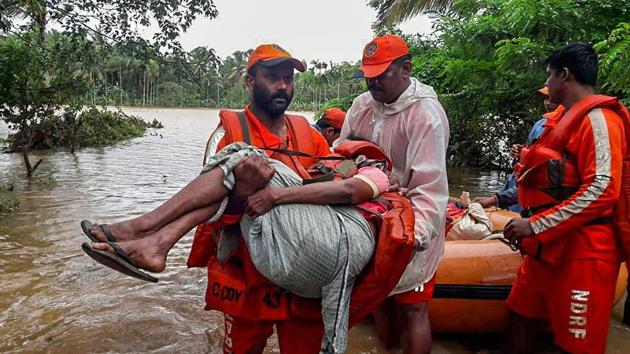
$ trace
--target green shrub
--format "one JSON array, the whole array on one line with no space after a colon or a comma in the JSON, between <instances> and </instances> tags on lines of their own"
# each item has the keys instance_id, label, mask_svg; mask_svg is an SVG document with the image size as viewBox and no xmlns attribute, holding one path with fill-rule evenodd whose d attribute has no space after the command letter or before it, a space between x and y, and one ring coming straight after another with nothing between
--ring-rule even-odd
<instances>
[{"instance_id":1,"label":"green shrub","mask_svg":"<svg viewBox=\"0 0 630 354\"><path fill-rule=\"evenodd\" d=\"M101 111L93 107L88 110L83 112L79 116L79 128L77 136L77 146L83 147L92 146L101 146L110 144L119 141L143 135L149 125L139 117L128 115L122 112Z\"/></svg>"},{"instance_id":2,"label":"green shrub","mask_svg":"<svg viewBox=\"0 0 630 354\"><path fill-rule=\"evenodd\" d=\"M162 124L156 120L150 123L146 122L139 117L128 115L121 111L114 112L102 110L92 107L80 113L79 108L67 107L61 114L57 114L34 124L31 128L33 133L32 149L39 150L61 147L84 147L108 145L119 141L142 136L148 128L163 128ZM17 151L21 148L18 143L21 139L18 133L10 135L7 140L11 151Z\"/></svg>"},{"instance_id":3,"label":"green shrub","mask_svg":"<svg viewBox=\"0 0 630 354\"><path fill-rule=\"evenodd\" d=\"M324 111L329 108L339 108L344 111L347 112L352 105L354 99L361 93L357 93L344 97L339 98L341 99L334 98L329 100L323 104L317 112L315 112L313 120L319 120L323 115Z\"/></svg>"},{"instance_id":4,"label":"green shrub","mask_svg":"<svg viewBox=\"0 0 630 354\"><path fill-rule=\"evenodd\" d=\"M19 203L10 193L13 189L13 184L9 184L5 185L0 183L0 217L13 211L18 207Z\"/></svg>"}]
</instances>

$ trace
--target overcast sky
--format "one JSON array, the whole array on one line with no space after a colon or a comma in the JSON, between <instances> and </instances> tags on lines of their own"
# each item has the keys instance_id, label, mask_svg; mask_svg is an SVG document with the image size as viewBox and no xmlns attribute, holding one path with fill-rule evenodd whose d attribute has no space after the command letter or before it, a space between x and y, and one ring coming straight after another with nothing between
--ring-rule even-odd
<instances>
[{"instance_id":1,"label":"overcast sky","mask_svg":"<svg viewBox=\"0 0 630 354\"><path fill-rule=\"evenodd\" d=\"M224 58L235 51L253 48L262 43L277 43L297 58L309 62L314 59L337 62L359 60L363 47L373 36L371 25L375 18L375 11L366 5L368 0L213 0L220 14L214 19L198 19L188 31L179 38L186 51L199 46L207 46L214 49L220 57ZM406 22L400 26L404 33L429 33L431 29L430 21L425 16L419 16Z\"/></svg>"}]
</instances>

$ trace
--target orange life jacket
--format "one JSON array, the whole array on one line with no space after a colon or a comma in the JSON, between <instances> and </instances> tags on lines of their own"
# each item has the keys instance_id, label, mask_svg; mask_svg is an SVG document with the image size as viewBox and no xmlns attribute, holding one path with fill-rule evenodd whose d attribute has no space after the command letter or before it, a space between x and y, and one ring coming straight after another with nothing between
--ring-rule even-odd
<instances>
[{"instance_id":1,"label":"orange life jacket","mask_svg":"<svg viewBox=\"0 0 630 354\"><path fill-rule=\"evenodd\" d=\"M515 169L517 176L519 204L526 208L532 208L535 212L537 208L545 209L558 204L572 195L578 190L582 182L579 176L575 158L567 156L565 150L571 136L571 132L575 131L585 116L592 110L596 108L604 108L611 109L622 118L625 127L626 137L630 134L630 114L617 98L603 95L592 95L578 102L553 127L546 129L540 139L532 146L521 151L520 159ZM620 196L614 208L613 223L616 229L616 234L622 245L626 259L630 261L630 153L626 152L623 160L621 189ZM535 256L540 250L538 242L531 242L523 242L521 247L524 252Z\"/></svg>"},{"instance_id":2,"label":"orange life jacket","mask_svg":"<svg viewBox=\"0 0 630 354\"><path fill-rule=\"evenodd\" d=\"M304 117L296 115L285 115L288 129L294 145L293 149L306 154L302 156L291 155L272 151L270 157L282 162L304 178L309 176L303 166L310 166L316 161L313 157L315 150L311 134L311 126ZM225 135L228 142L244 142L262 149L271 148L268 146L264 146L263 142L252 141L250 121L245 117L245 112L236 112L224 110L219 113L221 124L225 131ZM288 149L287 145L277 148L277 150Z\"/></svg>"},{"instance_id":3,"label":"orange life jacket","mask_svg":"<svg viewBox=\"0 0 630 354\"><path fill-rule=\"evenodd\" d=\"M402 196L397 193L385 193L376 198L390 205L389 210L382 215L360 207L354 206L366 212L362 215L372 215L367 217L377 227L376 244L373 258L364 271L359 281L355 284L351 297L349 326L356 324L368 314L375 310L378 305L388 296L397 284L411 259L415 243L414 228L415 218L411 203L408 198ZM308 170L313 178L305 179L303 183L313 183L334 180L341 180L349 178L356 174L362 163L357 157L361 156L373 163L382 163L384 168L391 172L393 164L385 152L377 145L371 142L363 141L346 141L338 146L332 155L323 158Z\"/></svg>"},{"instance_id":4,"label":"orange life jacket","mask_svg":"<svg viewBox=\"0 0 630 354\"><path fill-rule=\"evenodd\" d=\"M196 230L187 264L191 267L208 267L208 287L206 291L206 310L212 309L221 311L237 317L246 316L253 319L276 320L288 319L293 301L289 300L289 294L271 283L258 272L246 251L246 247L238 229L239 216L224 215L217 223L199 225ZM298 156L269 151L270 157L283 162L302 177L309 177L304 167L314 163L315 159L311 157L315 152L310 125L304 117L293 115L286 115L288 133L293 143L293 148L309 156ZM264 141L257 139L257 135L251 134L252 126L244 112L222 110L219 114L221 125L225 132L225 143L244 142L262 149L268 149ZM220 262L215 256L217 252L217 242L220 237L227 237L227 234L235 234L238 238L238 246L235 253L224 262ZM291 296L292 300L298 299L305 304L299 308L308 312L304 317L321 317L320 312L319 301ZM279 150L287 149L287 146L276 147Z\"/></svg>"},{"instance_id":5,"label":"orange life jacket","mask_svg":"<svg viewBox=\"0 0 630 354\"><path fill-rule=\"evenodd\" d=\"M273 285L257 271L249 255L237 253L236 257L232 257L222 263L215 257L208 257L208 288L206 292L206 309L218 310L237 317L262 320L284 320L290 317L321 319L321 307L319 299L308 299L293 295L278 287ZM409 200L395 193L388 193L382 196L391 204L390 210L383 215L374 216L372 221L379 226L375 255L365 270L360 282L356 284L351 298L350 317L350 324L356 324L386 298L401 277L410 259L415 244L414 229L415 218ZM341 145L336 151L336 156L320 159L328 167L334 168L339 164L347 164L349 157L360 155L384 161L390 169L391 162L384 152L377 145L367 142L348 142ZM222 111L221 123L225 130L228 143L236 141L246 141L248 127L247 120L230 112ZM308 148L300 149L303 145L299 145L300 151L283 151L277 148L270 157L283 161L293 162L295 158L318 160ZM291 133L294 139L311 139L310 126L298 123L293 125ZM198 227L195 239L202 233L206 240L211 240L214 232L211 225ZM239 238L240 250L246 250L243 239ZM337 179L351 177L352 173L344 176L336 174ZM318 170L318 164L313 164L311 172ZM310 175L301 174L305 181L310 179ZM226 227L223 232L229 231L235 227ZM294 118L294 123L305 118ZM264 147L251 142L255 146Z\"/></svg>"},{"instance_id":6,"label":"orange life jacket","mask_svg":"<svg viewBox=\"0 0 630 354\"><path fill-rule=\"evenodd\" d=\"M349 327L357 324L368 314L375 310L378 305L388 296L397 284L411 259L415 244L414 226L415 217L410 200L396 193L385 193L380 196L391 203L390 210L375 220L378 226L378 231L373 259L364 270L361 277L355 285L351 297Z\"/></svg>"},{"instance_id":7,"label":"orange life jacket","mask_svg":"<svg viewBox=\"0 0 630 354\"><path fill-rule=\"evenodd\" d=\"M562 119L558 126L547 127L539 139L532 146L524 147L521 151L519 161L515 167L518 185L524 188L518 188L518 202L524 208L530 208L534 210L541 208L546 208L559 203L575 193L578 189L581 183L578 172L575 157L566 155L563 151L568 142L568 133L565 140L557 138L550 132L557 128L556 132L561 131L566 131L568 119ZM558 109L543 116L551 121L557 121L558 115L564 114L564 109ZM575 127L576 122L572 122L570 127Z\"/></svg>"}]
</instances>

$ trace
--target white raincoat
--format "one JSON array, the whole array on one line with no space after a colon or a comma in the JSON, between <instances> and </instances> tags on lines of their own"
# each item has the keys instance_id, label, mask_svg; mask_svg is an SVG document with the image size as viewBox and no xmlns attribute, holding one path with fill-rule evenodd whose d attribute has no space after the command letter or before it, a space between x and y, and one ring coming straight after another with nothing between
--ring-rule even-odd
<instances>
[{"instance_id":1,"label":"white raincoat","mask_svg":"<svg viewBox=\"0 0 630 354\"><path fill-rule=\"evenodd\" d=\"M411 201L414 209L415 221L416 252L391 295L422 288L434 276L437 266L444 253L444 229L448 191L446 165L446 149L449 138L448 120L433 88L411 77L411 84L393 104L383 104L374 100L368 91L355 99L347 114L339 139L335 143L334 147L350 137L371 141L379 145L392 159L394 166L393 172L398 179L402 187L408 188L407 196Z\"/></svg>"}]
</instances>

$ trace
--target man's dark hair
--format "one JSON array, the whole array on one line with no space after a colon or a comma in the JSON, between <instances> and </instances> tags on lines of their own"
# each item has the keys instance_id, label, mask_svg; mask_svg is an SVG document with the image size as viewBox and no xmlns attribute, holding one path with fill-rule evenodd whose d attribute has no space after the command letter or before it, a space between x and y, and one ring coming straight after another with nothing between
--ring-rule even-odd
<instances>
[{"instance_id":1,"label":"man's dark hair","mask_svg":"<svg viewBox=\"0 0 630 354\"><path fill-rule=\"evenodd\" d=\"M256 75L258 65L256 64L255 64L247 70L247 75L249 75L253 77L257 76Z\"/></svg>"},{"instance_id":2,"label":"man's dark hair","mask_svg":"<svg viewBox=\"0 0 630 354\"><path fill-rule=\"evenodd\" d=\"M330 127L334 128L336 132L341 130L331 124L329 120L326 118L319 118L321 119L317 120L315 124L321 129L324 129Z\"/></svg>"},{"instance_id":3,"label":"man's dark hair","mask_svg":"<svg viewBox=\"0 0 630 354\"><path fill-rule=\"evenodd\" d=\"M553 52L544 62L544 68L548 67L557 73L566 68L572 73L577 81L583 84L594 86L596 85L598 69L598 58L597 54L591 45L586 43L574 43L563 47Z\"/></svg>"}]
</instances>

